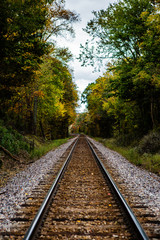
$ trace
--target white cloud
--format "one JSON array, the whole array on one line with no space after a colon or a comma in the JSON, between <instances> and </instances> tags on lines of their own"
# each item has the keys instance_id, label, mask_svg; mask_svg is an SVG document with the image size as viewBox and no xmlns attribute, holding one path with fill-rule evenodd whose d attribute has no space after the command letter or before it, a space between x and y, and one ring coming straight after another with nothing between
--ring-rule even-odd
<instances>
[{"instance_id":1,"label":"white cloud","mask_svg":"<svg viewBox=\"0 0 160 240\"><path fill-rule=\"evenodd\" d=\"M77 79L77 82L76 82L78 86L78 90L79 90L81 94L88 85L89 84L93 82L93 80L85 79Z\"/></svg>"}]
</instances>

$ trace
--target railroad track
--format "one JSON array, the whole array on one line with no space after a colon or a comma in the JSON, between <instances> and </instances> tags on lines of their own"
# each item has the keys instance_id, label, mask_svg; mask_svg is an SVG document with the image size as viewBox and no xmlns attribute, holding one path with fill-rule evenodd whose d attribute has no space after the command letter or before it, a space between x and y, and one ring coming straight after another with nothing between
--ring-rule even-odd
<instances>
[{"instance_id":1,"label":"railroad track","mask_svg":"<svg viewBox=\"0 0 160 240\"><path fill-rule=\"evenodd\" d=\"M76 239L80 240L85 239L99 240L104 239L130 239L139 240L148 238L118 190L116 186L113 187L114 183L110 176L108 176L104 167L97 155L92 144L84 136L80 136L76 143L73 143L63 157L58 161L57 166L50 170L48 175L34 191L32 195L28 197L26 202L21 208L16 217L11 220L16 223L14 228L9 232L2 233L2 239L28 240L31 239L43 240L50 239ZM160 239L152 237L151 239ZM45 196L48 190L47 196Z\"/></svg>"},{"instance_id":2,"label":"railroad track","mask_svg":"<svg viewBox=\"0 0 160 240\"><path fill-rule=\"evenodd\" d=\"M110 177L106 176L106 171L103 166L103 164L100 164L97 156L93 156L94 149L91 150L84 136L81 136L73 147L73 153L67 159L53 184L38 213L31 225L24 238L25 240L34 239L44 240L49 239L111 239L135 239L139 240L148 238L128 206Z\"/></svg>"}]
</instances>

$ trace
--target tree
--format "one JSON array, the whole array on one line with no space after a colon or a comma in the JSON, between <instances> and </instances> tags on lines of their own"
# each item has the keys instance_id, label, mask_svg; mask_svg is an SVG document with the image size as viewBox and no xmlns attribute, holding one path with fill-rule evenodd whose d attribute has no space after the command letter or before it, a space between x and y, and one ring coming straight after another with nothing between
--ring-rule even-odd
<instances>
[{"instance_id":1,"label":"tree","mask_svg":"<svg viewBox=\"0 0 160 240\"><path fill-rule=\"evenodd\" d=\"M45 140L45 138L49 139L66 137L68 134L68 128L71 123L74 119L76 114L75 111L77 104L78 97L76 87L72 80L72 77L67 67L63 65L63 63L56 59L50 56L46 56L43 60L43 62L40 69L37 73L37 77L36 82L28 84L27 86L23 86L15 88L16 93L11 99L8 103L8 111L7 113L10 118L12 117L12 124L15 124L15 127L22 131L25 127L25 131L28 133L33 133L38 135L42 135Z\"/></svg>"},{"instance_id":2,"label":"tree","mask_svg":"<svg viewBox=\"0 0 160 240\"><path fill-rule=\"evenodd\" d=\"M141 16L142 12L146 12L149 14L154 10L154 4L149 0L125 0L121 1L118 1L118 3L110 4L106 10L101 10L97 12L93 10L94 17L87 25L85 31L91 36L92 40L86 42L85 46L81 45L82 51L80 55L80 59L84 65L89 63L93 64L97 61L101 61L109 57L116 59L125 59L125 61L130 62L131 60L135 61L141 54L141 49L139 45L142 41L142 36L147 32L147 27L144 20Z\"/></svg>"},{"instance_id":3,"label":"tree","mask_svg":"<svg viewBox=\"0 0 160 240\"><path fill-rule=\"evenodd\" d=\"M87 41L85 46L82 46L82 50L80 58L83 64L93 64L98 60L105 59L110 56L113 60L113 64L108 67L108 70L113 77L109 80L107 88L111 89L115 93L109 99L107 95L103 95L102 99L98 102L106 101L103 106L103 110L108 112L105 114L112 114L115 120L113 124L114 129L119 129L117 133L126 134L141 136L146 133L151 129L159 127L160 119L159 109L160 101L159 96L160 92L159 65L160 48L159 41L160 37L159 26L160 21L159 14L159 1L141 0L123 0L116 3L112 4L105 10L94 12L94 19L89 22L85 30L92 38L91 42ZM91 99L94 98L94 90L87 99L91 104Z\"/></svg>"},{"instance_id":4,"label":"tree","mask_svg":"<svg viewBox=\"0 0 160 240\"><path fill-rule=\"evenodd\" d=\"M87 88L85 90L82 95L82 102L83 102L87 103L87 107L90 115L90 123L92 123L88 128L92 135L97 136L107 137L111 136L112 130L112 125L114 121L114 115L110 114L107 113L105 108L104 107L106 103L106 101L113 96L114 96L114 93L111 88L109 83L112 76L108 73L107 73L100 77L93 83L89 84Z\"/></svg>"},{"instance_id":5,"label":"tree","mask_svg":"<svg viewBox=\"0 0 160 240\"><path fill-rule=\"evenodd\" d=\"M51 37L60 36L58 35L64 36L65 33L70 33L73 37L74 35L73 23L79 21L79 15L73 11L67 10L65 8L65 1L63 0L51 0L52 3L48 9L48 14L47 18L48 18L47 24L44 32L43 33L43 37L45 40L46 42Z\"/></svg>"},{"instance_id":6,"label":"tree","mask_svg":"<svg viewBox=\"0 0 160 240\"><path fill-rule=\"evenodd\" d=\"M31 0L20 1L0 0L0 15L1 17L0 22L1 26L0 33L0 52L1 56L0 63L0 98L3 99L2 102L12 94L11 87L25 85L34 80L37 71L42 60L42 56L49 53L49 48L50 44L46 40L53 34L56 36L61 34L65 31L73 32L72 23L78 19L77 15L68 10L65 10L63 1L49 0L44 0L36 1L38 0L29 1ZM54 30L58 23L60 25L55 32Z\"/></svg>"},{"instance_id":7,"label":"tree","mask_svg":"<svg viewBox=\"0 0 160 240\"><path fill-rule=\"evenodd\" d=\"M77 115L75 120L70 127L70 132L76 134L74 133L79 133L90 134L90 126L91 122L89 113L85 112L83 113L81 113L77 114Z\"/></svg>"},{"instance_id":8,"label":"tree","mask_svg":"<svg viewBox=\"0 0 160 240\"><path fill-rule=\"evenodd\" d=\"M34 133L39 132L39 125L41 125L41 132L43 131L45 136L45 129L43 130L43 121L46 116L46 124L48 124L52 117L54 119L59 116L63 118L67 116L67 125L73 117L75 109L77 96L76 88L72 81L72 77L70 73L67 65L72 56L68 49L61 49L56 47L55 41L49 42L46 40L51 40L51 36L63 35L67 32L74 34L72 23L78 21L78 14L65 9L64 0L34 0L32 1L28 0L22 1L12 0L0 0L0 5L1 17L0 22L1 26L0 33L0 51L1 55L0 64L0 117L7 119L12 116L13 123L21 129L25 127L27 131ZM71 99L66 95L70 94ZM64 100L65 97L69 99Z\"/></svg>"},{"instance_id":9,"label":"tree","mask_svg":"<svg viewBox=\"0 0 160 240\"><path fill-rule=\"evenodd\" d=\"M36 0L30 1L29 0L23 1L11 1L7 0L3 1L1 0L1 11L3 11L1 22L4 22L1 29L0 50L2 54L0 62L0 69L1 87L19 86L27 83L31 81L41 61L41 56L43 56L47 49L47 44L42 40L40 36L40 32L43 31L46 21L47 8L43 0L37 2Z\"/></svg>"}]
</instances>

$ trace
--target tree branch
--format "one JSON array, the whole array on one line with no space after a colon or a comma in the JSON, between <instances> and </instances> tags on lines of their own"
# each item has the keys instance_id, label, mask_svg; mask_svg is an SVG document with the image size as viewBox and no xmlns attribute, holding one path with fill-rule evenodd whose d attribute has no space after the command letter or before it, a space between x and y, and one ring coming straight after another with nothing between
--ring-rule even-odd
<instances>
[{"instance_id":1,"label":"tree branch","mask_svg":"<svg viewBox=\"0 0 160 240\"><path fill-rule=\"evenodd\" d=\"M21 159L20 159L13 155L6 149L2 146L0 144L0 150L1 150L6 154L16 161L20 162L21 163L22 162Z\"/></svg>"}]
</instances>

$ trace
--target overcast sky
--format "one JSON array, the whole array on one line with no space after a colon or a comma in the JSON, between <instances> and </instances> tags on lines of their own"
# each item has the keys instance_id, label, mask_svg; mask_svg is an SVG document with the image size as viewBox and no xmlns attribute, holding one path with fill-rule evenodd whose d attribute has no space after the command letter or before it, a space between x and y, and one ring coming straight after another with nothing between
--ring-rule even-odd
<instances>
[{"instance_id":1,"label":"overcast sky","mask_svg":"<svg viewBox=\"0 0 160 240\"><path fill-rule=\"evenodd\" d=\"M93 17L92 11L95 10L105 9L108 7L109 3L112 3L116 1L114 0L66 0L66 9L73 10L80 14L81 21L78 23L74 23L74 28L76 35L75 39L68 38L68 40L62 39L62 38L58 41L58 45L68 47L74 56L74 60L70 65L74 72L74 80L77 86L80 93L82 93L89 83L93 82L103 73L96 72L92 72L94 71L93 67L88 66L86 67L81 67L81 63L77 60L75 59L79 56L80 50L80 44L84 44L88 37L88 34L81 29L86 27L88 21L92 19ZM85 108L86 107L82 104L77 110L79 112L83 112Z\"/></svg>"}]
</instances>

